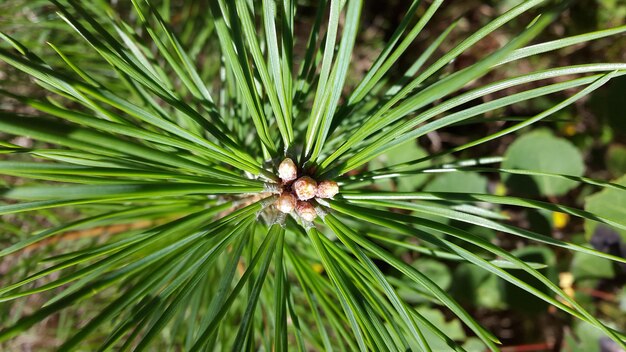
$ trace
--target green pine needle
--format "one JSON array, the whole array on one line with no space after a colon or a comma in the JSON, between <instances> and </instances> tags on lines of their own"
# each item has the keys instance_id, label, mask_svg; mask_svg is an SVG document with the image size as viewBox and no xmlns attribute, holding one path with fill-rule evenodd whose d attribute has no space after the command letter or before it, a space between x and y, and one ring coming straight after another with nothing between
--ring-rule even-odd
<instances>
[{"instance_id":1,"label":"green pine needle","mask_svg":"<svg viewBox=\"0 0 626 352\"><path fill-rule=\"evenodd\" d=\"M626 191L622 184L577 175L500 167L501 156L451 161L451 155L515 132L549 118L626 72L626 63L593 63L543 69L485 84L488 75L520 60L626 32L626 25L536 44L534 39L563 12L564 4L552 6L543 0L521 1L457 43L447 42L459 35L456 20L428 39L425 32L445 1L413 1L365 75L355 80L350 69L363 27L361 0L319 1L310 28L300 28L301 7L293 0L183 2L173 7L170 1L133 0L130 4L111 4L107 1L52 0L31 2L27 10L50 19L41 23L1 24L0 61L26 76L16 76L25 87L27 76L38 86L26 91L0 82L0 93L7 101L26 109L0 111L0 132L5 136L27 138L29 147L8 140L0 142L0 174L21 180L2 184L0 214L20 219L31 214L49 219L21 229L19 222L2 226L11 236L11 243L0 250L0 261L23 255L38 262L25 270L17 268L0 281L0 305L22 304L33 295L45 302L39 307L18 312L14 320L0 322L0 341L13 340L50 317L87 312L58 335L63 337L58 350L248 350L435 351L443 343L449 350L464 351L462 344L403 295L406 290L455 317L489 350L498 350L499 340L435 280L397 255L399 249L439 261L469 265L511 284L567 314L594 327L626 349L625 335L594 315L543 274L550 264L524 260L466 228L463 224L618 263L626 263L626 259L517 226L498 206L559 212L626 231L626 221L548 201L485 193L431 192L395 192L376 190L376 182L443 173L466 172L544 177L617 192ZM510 121L506 128L439 152L398 163L375 167L376 158L444 127ZM337 181L340 193L327 200L318 187L313 199L299 202L283 213L278 205L298 187L280 178L279 165L286 157L296 162L298 176ZM450 63L511 21L525 21L534 16L523 31L467 68L455 71ZM559 93L560 101L531 116L500 115L501 109ZM428 43L407 69L397 67L417 39ZM501 91L508 95L472 104ZM317 216L308 221L303 207ZM395 80L394 70L404 74Z\"/></svg>"}]
</instances>

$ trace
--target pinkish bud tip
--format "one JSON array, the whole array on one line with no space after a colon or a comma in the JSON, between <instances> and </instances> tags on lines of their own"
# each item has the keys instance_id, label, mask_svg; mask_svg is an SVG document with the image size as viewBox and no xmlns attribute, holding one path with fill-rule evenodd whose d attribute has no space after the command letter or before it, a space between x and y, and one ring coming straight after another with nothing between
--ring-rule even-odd
<instances>
[{"instance_id":1,"label":"pinkish bud tip","mask_svg":"<svg viewBox=\"0 0 626 352\"><path fill-rule=\"evenodd\" d=\"M280 164L278 168L278 173L281 180L286 183L290 182L296 179L298 170L296 164L289 158L285 158Z\"/></svg>"},{"instance_id":2,"label":"pinkish bud tip","mask_svg":"<svg viewBox=\"0 0 626 352\"><path fill-rule=\"evenodd\" d=\"M312 178L307 176L303 176L295 181L293 185L293 188L299 200L307 200L312 198L316 196L317 190L317 182Z\"/></svg>"},{"instance_id":3,"label":"pinkish bud tip","mask_svg":"<svg viewBox=\"0 0 626 352\"><path fill-rule=\"evenodd\" d=\"M335 196L339 191L339 188L337 183L333 181L328 180L324 180L318 184L316 196L320 198L331 198Z\"/></svg>"},{"instance_id":4,"label":"pinkish bud tip","mask_svg":"<svg viewBox=\"0 0 626 352\"><path fill-rule=\"evenodd\" d=\"M301 201L298 201L296 207L296 211L299 216L305 221L310 222L314 221L317 216L317 213L314 207L310 203Z\"/></svg>"}]
</instances>

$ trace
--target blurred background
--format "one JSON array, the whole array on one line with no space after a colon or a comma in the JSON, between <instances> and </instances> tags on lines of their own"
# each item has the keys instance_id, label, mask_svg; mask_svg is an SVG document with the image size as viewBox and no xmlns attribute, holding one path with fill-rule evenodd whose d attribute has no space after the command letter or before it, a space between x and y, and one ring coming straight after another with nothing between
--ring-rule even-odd
<instances>
[{"instance_id":1,"label":"blurred background","mask_svg":"<svg viewBox=\"0 0 626 352\"><path fill-rule=\"evenodd\" d=\"M622 76L580 101L532 127L462 152L457 158L505 156L504 167L579 175L626 184L626 77ZM620 351L595 330L563 314L492 275L468 265L435 260L398 247L396 255L423 271L449 292L503 342L503 351ZM542 272L594 314L620 331L626 331L626 267L598 258L534 244L487 229L454 223L490 240L525 260L549 265ZM446 173L435 176L423 175L372 184L375 189L406 191L448 191L513 195L549 201L587 210L615 219L626 219L626 195L615 190L580 185L572 181L521 176L509 177L483 173ZM11 34L55 67L63 67L62 61L45 42L69 48L67 55L106 74L106 65L56 16L54 8L45 0L0 0L0 31ZM402 152L388 152L365 167L376 168L411 160L491 134L524 118L533 116L563 100L574 92L565 92L504 108L496 114L481 116L483 123L453 126L428 134L427 138L398 147ZM388 79L393 83L450 23L460 18L459 24L442 46L439 55L519 1L515 0L452 0L447 2L390 73ZM626 233L573 218L561 213L501 207L514 225L626 258ZM622 35L579 45L505 65L464 88L468 90L483 84L545 68L595 62L626 62L626 36ZM409 3L403 0L365 1L362 25L354 53L346 92L360 80L400 22ZM32 246L0 260L0 287L19 280L40 267L42 258L84 246L105 235L151 224L123 224L118 227L106 227L66 233L50 241ZM626 24L626 0L578 0L534 42L542 42ZM0 345L0 351L50 351L68 336L68 332L84 324L82 317L89 310L97 311L104 303L96 300L53 316L21 336ZM0 249L29 236L35 231L82 216L70 208L24 214L0 216ZM205 0L173 1L165 3L173 26L185 44L193 42L206 17ZM463 341L468 351L480 351L482 347L454 317L432 305L422 296L409 290L400 293L405 299L420 306L423 313L456 340ZM444 70L452 71L466 67L505 43L531 21L533 14L529 13L508 24L473 47ZM47 94L28 77L0 62L0 88L39 97ZM34 295L22 300L0 303L0 326L8 326L46 301L46 295ZM305 42L315 15L316 1L301 0L297 22L296 55L303 55ZM219 68L219 59L211 49L210 37L208 44L196 52L197 62L208 82ZM0 110L36 113L0 94ZM35 146L29 138L0 135L0 140L29 148ZM133 21L130 2L114 1L120 16ZM3 175L0 169L0 186L20 185L29 181ZM462 108L517 92L517 88L489 96ZM540 81L537 86L556 82ZM532 278L523 278L536 285Z\"/></svg>"}]
</instances>

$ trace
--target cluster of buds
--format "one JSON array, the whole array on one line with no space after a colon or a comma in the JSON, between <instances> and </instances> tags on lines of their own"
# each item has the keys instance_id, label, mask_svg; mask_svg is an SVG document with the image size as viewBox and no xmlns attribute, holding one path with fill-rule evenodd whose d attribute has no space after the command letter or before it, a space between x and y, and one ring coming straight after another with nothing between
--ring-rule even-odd
<instances>
[{"instance_id":1,"label":"cluster of buds","mask_svg":"<svg viewBox=\"0 0 626 352\"><path fill-rule=\"evenodd\" d=\"M282 182L282 192L276 201L275 205L278 210L284 213L290 213L295 211L298 216L307 222L311 222L316 218L317 214L315 207L308 201L315 198L332 198L340 191L336 182L328 180L324 180L318 183L315 179L305 175L298 178L298 168L294 162L290 159L286 157L280 164L278 168L278 174Z\"/></svg>"}]
</instances>

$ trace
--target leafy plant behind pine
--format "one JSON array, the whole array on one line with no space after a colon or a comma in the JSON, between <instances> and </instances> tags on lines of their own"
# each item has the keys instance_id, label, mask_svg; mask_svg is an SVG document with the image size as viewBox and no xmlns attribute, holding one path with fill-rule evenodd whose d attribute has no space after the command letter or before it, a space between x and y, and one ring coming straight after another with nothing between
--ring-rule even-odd
<instances>
[{"instance_id":1,"label":"leafy plant behind pine","mask_svg":"<svg viewBox=\"0 0 626 352\"><path fill-rule=\"evenodd\" d=\"M4 189L0 215L69 207L82 214L79 219L52 225L0 250L2 258L57 238L62 248L67 232L116 227L124 229L45 258L37 271L0 287L0 301L7 302L43 293L51 297L42 307L10 324L1 324L0 341L14 338L53 314L104 300L106 306L73 328L60 350L77 350L86 342L101 350L172 348L187 350L430 350L437 346L463 351L453 337L401 293L411 292L453 314L490 350L498 350L499 340L482 326L431 276L400 259L394 250L402 248L442 261L457 261L495 276L593 327L625 348L624 335L601 322L543 274L544 264L526 261L458 224L464 224L623 263L625 259L511 225L499 206L555 211L625 230L624 221L549 202L487 193L476 172L537 178L549 186L564 180L569 190L573 181L624 193L622 185L582 177L582 171L569 174L497 166L503 159L496 154L469 160L452 160L454 154L520 130L576 103L613 78L626 74L626 63L595 63L546 69L466 89L470 83L511 62L626 31L624 26L538 44L530 43L565 7L542 0L522 1L458 43L447 43L456 21L436 37L426 39L430 44L397 81L388 75L444 3L414 1L364 77L354 86L347 85L355 41L360 29L362 0L321 1L305 43L296 35L296 1L207 1L206 7L191 4L180 33L171 30L169 6L134 0L125 19L104 1L51 0L66 25L54 27L80 39L82 44L49 43L57 57L39 57L23 32L25 44L4 33L0 59L31 77L49 93L43 98L20 94L5 85L3 95L39 112L28 114L0 111L0 132L34 140L32 148L2 141L1 173L33 181L28 185ZM484 115L518 103L561 92L577 92L534 116L518 119L497 132L438 153L425 155L414 147L417 139L446 126L484 123ZM470 66L456 71L450 69L455 59L508 22L521 21L528 13L536 16L523 31ZM460 173L428 191L414 192L422 174ZM519 92L472 105L477 99L512 88ZM462 193L457 180L473 180L475 193ZM453 48L440 55L442 43Z\"/></svg>"}]
</instances>

